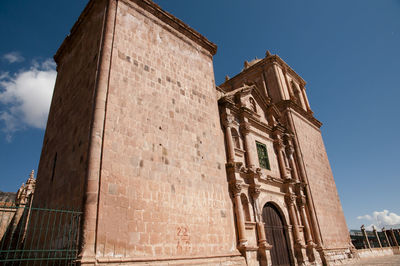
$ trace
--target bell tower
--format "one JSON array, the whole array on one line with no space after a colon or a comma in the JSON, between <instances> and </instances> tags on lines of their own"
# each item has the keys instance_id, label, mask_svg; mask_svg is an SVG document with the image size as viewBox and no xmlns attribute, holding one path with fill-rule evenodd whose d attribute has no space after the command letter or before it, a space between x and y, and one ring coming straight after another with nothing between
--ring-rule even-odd
<instances>
[{"instance_id":1,"label":"bell tower","mask_svg":"<svg viewBox=\"0 0 400 266\"><path fill-rule=\"evenodd\" d=\"M320 131L322 123L315 118L306 94L306 82L287 64L278 56L267 51L265 58L244 63L243 71L232 78L227 77L224 83L217 87L221 91L220 106L221 117L232 116L231 120L239 123L241 128L246 128L241 135L244 145L244 160L240 159L240 153L229 152L230 131L226 130L227 153L231 159L231 164L241 163L247 174L232 174L233 170L227 172L231 183L241 182L259 184L262 192L258 197L262 201L257 211L261 212L263 204L279 204L283 200L286 204L282 208L283 213L287 212L286 220L292 227L292 234L288 233L291 238L293 250L292 256L299 264L317 261L327 262L341 257L345 259L351 256L350 241L348 230ZM277 254L274 245L268 237L269 231L265 229L268 243L272 245L270 252L272 259L287 255ZM259 162L254 165L249 165L249 158L258 157ZM246 94L253 94L248 100L242 96ZM277 191L284 194L284 199L277 195ZM268 222L264 221L264 226L269 227ZM268 165L264 162L267 157ZM238 227L242 222L237 221ZM252 86L252 92L248 91ZM231 123L230 128L235 126Z\"/></svg>"}]
</instances>

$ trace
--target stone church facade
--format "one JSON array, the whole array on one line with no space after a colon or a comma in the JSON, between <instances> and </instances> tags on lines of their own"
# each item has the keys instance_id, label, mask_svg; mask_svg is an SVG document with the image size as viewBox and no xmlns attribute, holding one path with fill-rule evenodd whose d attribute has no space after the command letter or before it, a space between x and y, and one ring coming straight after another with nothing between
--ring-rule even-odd
<instances>
[{"instance_id":1,"label":"stone church facade","mask_svg":"<svg viewBox=\"0 0 400 266\"><path fill-rule=\"evenodd\" d=\"M216 87L214 79L213 60L217 47L193 29L149 0L91 0L88 4L55 56L58 74L48 120L37 178L34 205L67 206L83 210L80 238L78 264L101 265L105 264L146 265L295 265L328 264L353 257L348 231L320 132L321 123L314 117L307 99L304 81L279 56L268 53L264 59L246 62L242 72Z\"/></svg>"}]
</instances>

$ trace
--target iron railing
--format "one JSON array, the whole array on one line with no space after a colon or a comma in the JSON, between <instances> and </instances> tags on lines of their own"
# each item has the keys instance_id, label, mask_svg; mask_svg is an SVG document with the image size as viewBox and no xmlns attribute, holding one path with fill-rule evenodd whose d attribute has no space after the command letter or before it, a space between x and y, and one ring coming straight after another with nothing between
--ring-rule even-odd
<instances>
[{"instance_id":1,"label":"iron railing","mask_svg":"<svg viewBox=\"0 0 400 266\"><path fill-rule=\"evenodd\" d=\"M7 205L0 205L0 265L74 265L78 252L79 226L82 213L79 211L64 209L54 209L25 206L13 206L9 204Z\"/></svg>"}]
</instances>

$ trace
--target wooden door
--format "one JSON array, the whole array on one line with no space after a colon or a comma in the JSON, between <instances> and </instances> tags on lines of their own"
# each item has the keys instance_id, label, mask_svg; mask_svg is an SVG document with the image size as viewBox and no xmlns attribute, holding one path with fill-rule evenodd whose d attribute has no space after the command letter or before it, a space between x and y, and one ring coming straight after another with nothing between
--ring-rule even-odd
<instances>
[{"instance_id":1,"label":"wooden door","mask_svg":"<svg viewBox=\"0 0 400 266\"><path fill-rule=\"evenodd\" d=\"M280 214L278 210L273 204L267 203L263 208L263 212L262 214L265 225L265 230L267 242L272 245L271 254L271 260L273 266L287 266L292 265L291 261L290 256L287 233L284 225L283 218Z\"/></svg>"}]
</instances>

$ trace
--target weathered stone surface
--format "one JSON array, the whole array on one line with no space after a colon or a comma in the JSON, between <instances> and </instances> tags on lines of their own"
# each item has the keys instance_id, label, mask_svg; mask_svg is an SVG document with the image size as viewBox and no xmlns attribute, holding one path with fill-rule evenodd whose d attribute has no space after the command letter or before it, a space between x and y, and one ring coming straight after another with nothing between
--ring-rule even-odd
<instances>
[{"instance_id":1,"label":"weathered stone surface","mask_svg":"<svg viewBox=\"0 0 400 266\"><path fill-rule=\"evenodd\" d=\"M296 130L304 160L309 184L312 194L324 245L328 248L339 248L349 245L349 234L343 212L330 166L323 141L319 129L302 119L294 113L293 119L296 126Z\"/></svg>"},{"instance_id":2,"label":"weathered stone surface","mask_svg":"<svg viewBox=\"0 0 400 266\"><path fill-rule=\"evenodd\" d=\"M305 264L319 264L327 260L333 261L350 256L348 232L319 129L321 123L313 116L305 91L305 81L277 56L267 53L266 58L246 63L242 72L215 88L212 58L216 51L216 46L182 22L148 0L91 0L55 57L58 65L58 75L47 126L39 169L35 205L65 205L83 209L79 262L88 264L221 265L269 265L280 256L286 256L286 263ZM274 241L269 230L273 213L280 224L284 244ZM284 248L283 253L275 253L280 243Z\"/></svg>"}]
</instances>

